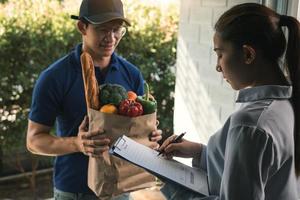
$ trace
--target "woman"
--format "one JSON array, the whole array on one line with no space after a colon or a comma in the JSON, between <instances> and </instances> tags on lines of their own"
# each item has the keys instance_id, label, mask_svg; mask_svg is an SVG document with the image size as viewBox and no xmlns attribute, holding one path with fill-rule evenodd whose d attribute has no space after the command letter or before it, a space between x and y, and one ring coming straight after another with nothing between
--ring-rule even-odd
<instances>
[{"instance_id":1,"label":"woman","mask_svg":"<svg viewBox=\"0 0 300 200\"><path fill-rule=\"evenodd\" d=\"M280 15L263 5L251 3L247 3L235 6L223 14L215 24L214 49L218 58L216 69L231 86L235 90L239 90L237 102L242 103L241 108L230 116L221 129L210 138L207 146L185 140L175 144L169 144L175 136L172 136L165 141L159 150L163 150L168 158L173 156L192 157L194 166L200 167L207 171L210 196L204 197L186 190L178 186L167 183L162 191L168 199L212 199L235 200L297 200L297 187L296 179L300 172L300 74L300 26L298 21L292 17ZM288 42L286 42L282 27L288 28ZM286 50L284 67L279 64Z\"/></svg>"}]
</instances>

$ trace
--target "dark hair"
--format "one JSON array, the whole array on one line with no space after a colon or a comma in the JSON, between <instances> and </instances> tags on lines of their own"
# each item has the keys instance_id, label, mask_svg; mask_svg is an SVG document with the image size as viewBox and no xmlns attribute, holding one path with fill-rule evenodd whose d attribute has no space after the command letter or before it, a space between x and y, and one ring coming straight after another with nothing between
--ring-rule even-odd
<instances>
[{"instance_id":1,"label":"dark hair","mask_svg":"<svg viewBox=\"0 0 300 200\"><path fill-rule=\"evenodd\" d=\"M300 173L300 24L295 18L288 16L280 15L268 7L259 4L251 3L245 3L233 7L220 16L215 25L215 30L223 40L230 42L236 47L239 48L246 44L260 50L265 58L272 62L277 62L277 66L279 67L279 62L286 49L285 60L285 68L284 70L288 72L291 83L293 87L293 95L292 100L294 108L295 118L295 130L294 134L295 148L295 162L296 172L299 177ZM286 41L282 27L285 26L288 28L288 44Z\"/></svg>"}]
</instances>

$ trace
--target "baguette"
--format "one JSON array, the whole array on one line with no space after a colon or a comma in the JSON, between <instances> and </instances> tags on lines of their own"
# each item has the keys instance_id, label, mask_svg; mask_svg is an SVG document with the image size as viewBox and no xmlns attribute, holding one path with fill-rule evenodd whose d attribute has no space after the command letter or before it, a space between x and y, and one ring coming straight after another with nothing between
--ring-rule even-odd
<instances>
[{"instance_id":1,"label":"baguette","mask_svg":"<svg viewBox=\"0 0 300 200\"><path fill-rule=\"evenodd\" d=\"M81 61L82 73L84 85L85 95L86 102L87 108L98 110L100 109L99 94L99 88L98 83L95 76L95 71L93 62L92 58L89 53L85 52L83 52L80 57Z\"/></svg>"}]
</instances>

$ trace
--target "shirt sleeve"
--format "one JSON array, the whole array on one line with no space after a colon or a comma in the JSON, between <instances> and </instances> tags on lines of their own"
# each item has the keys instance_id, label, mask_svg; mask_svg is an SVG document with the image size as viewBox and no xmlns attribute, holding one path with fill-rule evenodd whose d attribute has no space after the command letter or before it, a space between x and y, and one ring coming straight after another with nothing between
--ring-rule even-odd
<instances>
[{"instance_id":1,"label":"shirt sleeve","mask_svg":"<svg viewBox=\"0 0 300 200\"><path fill-rule=\"evenodd\" d=\"M201 168L201 169L206 171L207 173L207 158L206 160L207 154L207 149L206 145L203 145L202 143L202 149L200 158L196 158L198 159L194 158L192 161L192 166L194 167Z\"/></svg>"},{"instance_id":2,"label":"shirt sleeve","mask_svg":"<svg viewBox=\"0 0 300 200\"><path fill-rule=\"evenodd\" d=\"M247 200L264 200L265 198L264 190L267 180L269 170L274 160L273 141L271 136L262 130L261 130L256 127L239 126L231 129L228 134L226 145L224 169L222 178L220 196L221 194L221 199L240 200L240 199Z\"/></svg>"},{"instance_id":3,"label":"shirt sleeve","mask_svg":"<svg viewBox=\"0 0 300 200\"><path fill-rule=\"evenodd\" d=\"M263 131L255 127L239 126L231 129L228 134L226 145L224 169L221 183L220 194L219 196L200 197L195 197L190 199L197 200L254 200L264 200L265 198L264 190L267 180L268 175L272 172L271 167L274 160L275 153L271 136Z\"/></svg>"},{"instance_id":4,"label":"shirt sleeve","mask_svg":"<svg viewBox=\"0 0 300 200\"><path fill-rule=\"evenodd\" d=\"M62 88L61 90L62 86L56 79L54 79L49 72L42 72L36 83L33 91L31 108L30 111L29 115L29 119L35 122L48 126L53 126L55 122L56 116L58 115L60 108L63 105L60 103Z\"/></svg>"}]
</instances>

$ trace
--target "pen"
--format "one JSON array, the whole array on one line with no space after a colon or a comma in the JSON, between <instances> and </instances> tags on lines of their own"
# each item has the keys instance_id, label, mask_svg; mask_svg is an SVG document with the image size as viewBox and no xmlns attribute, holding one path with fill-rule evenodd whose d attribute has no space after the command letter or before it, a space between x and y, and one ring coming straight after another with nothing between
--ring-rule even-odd
<instances>
[{"instance_id":1,"label":"pen","mask_svg":"<svg viewBox=\"0 0 300 200\"><path fill-rule=\"evenodd\" d=\"M179 135L175 137L175 139L170 142L165 148L170 144L175 143L176 143L180 142L183 137L186 133L187 132L184 132ZM160 151L158 155L157 156L161 155L164 151L162 151L164 150Z\"/></svg>"}]
</instances>

